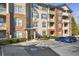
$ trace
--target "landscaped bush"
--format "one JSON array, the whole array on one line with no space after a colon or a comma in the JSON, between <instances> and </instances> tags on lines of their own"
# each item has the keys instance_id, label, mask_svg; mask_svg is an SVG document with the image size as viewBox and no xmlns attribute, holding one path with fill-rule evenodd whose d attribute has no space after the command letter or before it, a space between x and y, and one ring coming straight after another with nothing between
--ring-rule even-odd
<instances>
[{"instance_id":1,"label":"landscaped bush","mask_svg":"<svg viewBox=\"0 0 79 59\"><path fill-rule=\"evenodd\" d=\"M49 38L45 35L41 38L44 40L48 40Z\"/></svg>"},{"instance_id":2,"label":"landscaped bush","mask_svg":"<svg viewBox=\"0 0 79 59\"><path fill-rule=\"evenodd\" d=\"M63 36L49 36L49 39L56 39L61 37Z\"/></svg>"},{"instance_id":3,"label":"landscaped bush","mask_svg":"<svg viewBox=\"0 0 79 59\"><path fill-rule=\"evenodd\" d=\"M26 38L21 38L20 37L19 42L22 42L26 41Z\"/></svg>"},{"instance_id":4,"label":"landscaped bush","mask_svg":"<svg viewBox=\"0 0 79 59\"><path fill-rule=\"evenodd\" d=\"M20 39L10 39L9 43L10 41L10 44L14 43L18 43L19 41L18 40Z\"/></svg>"},{"instance_id":5,"label":"landscaped bush","mask_svg":"<svg viewBox=\"0 0 79 59\"><path fill-rule=\"evenodd\" d=\"M49 37L45 35L43 37L42 35L42 40L54 39L56 39L61 37L63 36L49 36Z\"/></svg>"},{"instance_id":6,"label":"landscaped bush","mask_svg":"<svg viewBox=\"0 0 79 59\"><path fill-rule=\"evenodd\" d=\"M26 41L26 38L12 38L10 39L6 39L0 40L0 45L3 45L15 43L22 42Z\"/></svg>"},{"instance_id":7,"label":"landscaped bush","mask_svg":"<svg viewBox=\"0 0 79 59\"><path fill-rule=\"evenodd\" d=\"M0 40L0 45L3 45L11 43L10 42L10 41L6 39L4 40Z\"/></svg>"}]
</instances>

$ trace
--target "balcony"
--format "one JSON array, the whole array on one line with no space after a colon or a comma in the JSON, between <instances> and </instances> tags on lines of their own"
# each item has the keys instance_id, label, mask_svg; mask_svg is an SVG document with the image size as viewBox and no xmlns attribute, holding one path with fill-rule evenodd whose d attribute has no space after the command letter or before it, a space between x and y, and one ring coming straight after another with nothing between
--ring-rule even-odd
<instances>
[{"instance_id":1,"label":"balcony","mask_svg":"<svg viewBox=\"0 0 79 59\"><path fill-rule=\"evenodd\" d=\"M63 12L62 15L67 16L71 15L67 12Z\"/></svg>"},{"instance_id":2,"label":"balcony","mask_svg":"<svg viewBox=\"0 0 79 59\"><path fill-rule=\"evenodd\" d=\"M68 19L63 19L63 22L68 22L69 24L70 20Z\"/></svg>"},{"instance_id":3,"label":"balcony","mask_svg":"<svg viewBox=\"0 0 79 59\"><path fill-rule=\"evenodd\" d=\"M55 29L55 26L50 26L49 29Z\"/></svg>"},{"instance_id":4,"label":"balcony","mask_svg":"<svg viewBox=\"0 0 79 59\"><path fill-rule=\"evenodd\" d=\"M4 23L0 23L0 30L6 30L6 24Z\"/></svg>"},{"instance_id":5,"label":"balcony","mask_svg":"<svg viewBox=\"0 0 79 59\"><path fill-rule=\"evenodd\" d=\"M48 21L53 22L54 22L54 17L55 19L54 15L50 15L50 20Z\"/></svg>"},{"instance_id":6,"label":"balcony","mask_svg":"<svg viewBox=\"0 0 79 59\"><path fill-rule=\"evenodd\" d=\"M50 22L49 25L49 29L55 29L55 25L54 22Z\"/></svg>"},{"instance_id":7,"label":"balcony","mask_svg":"<svg viewBox=\"0 0 79 59\"><path fill-rule=\"evenodd\" d=\"M50 19L49 23L50 22L54 22L54 19Z\"/></svg>"},{"instance_id":8,"label":"balcony","mask_svg":"<svg viewBox=\"0 0 79 59\"><path fill-rule=\"evenodd\" d=\"M56 11L51 11L50 9L49 14L53 14L54 16L55 12Z\"/></svg>"},{"instance_id":9,"label":"balcony","mask_svg":"<svg viewBox=\"0 0 79 59\"><path fill-rule=\"evenodd\" d=\"M40 20L37 18L33 18L33 22L38 22Z\"/></svg>"}]
</instances>

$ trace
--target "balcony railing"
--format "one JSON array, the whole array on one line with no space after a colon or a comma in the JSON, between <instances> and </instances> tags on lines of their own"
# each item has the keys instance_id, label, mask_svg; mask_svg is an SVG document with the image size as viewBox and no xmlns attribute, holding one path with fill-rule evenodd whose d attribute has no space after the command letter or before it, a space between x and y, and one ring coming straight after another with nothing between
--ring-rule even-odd
<instances>
[{"instance_id":1,"label":"balcony railing","mask_svg":"<svg viewBox=\"0 0 79 59\"><path fill-rule=\"evenodd\" d=\"M50 26L50 24L48 28L51 29L55 29L55 25Z\"/></svg>"},{"instance_id":2,"label":"balcony railing","mask_svg":"<svg viewBox=\"0 0 79 59\"><path fill-rule=\"evenodd\" d=\"M0 23L0 30L5 30L6 28L6 24L4 23Z\"/></svg>"},{"instance_id":3,"label":"balcony railing","mask_svg":"<svg viewBox=\"0 0 79 59\"><path fill-rule=\"evenodd\" d=\"M54 18L50 18L49 22L54 22Z\"/></svg>"},{"instance_id":4,"label":"balcony railing","mask_svg":"<svg viewBox=\"0 0 79 59\"><path fill-rule=\"evenodd\" d=\"M69 13L65 12L63 12L62 15L69 16Z\"/></svg>"},{"instance_id":5,"label":"balcony railing","mask_svg":"<svg viewBox=\"0 0 79 59\"><path fill-rule=\"evenodd\" d=\"M51 11L50 9L49 14L55 14L55 11Z\"/></svg>"},{"instance_id":6,"label":"balcony railing","mask_svg":"<svg viewBox=\"0 0 79 59\"><path fill-rule=\"evenodd\" d=\"M63 22L70 22L70 20L68 19L63 19Z\"/></svg>"},{"instance_id":7,"label":"balcony railing","mask_svg":"<svg viewBox=\"0 0 79 59\"><path fill-rule=\"evenodd\" d=\"M5 13L6 12L6 8L0 8L0 13Z\"/></svg>"}]
</instances>

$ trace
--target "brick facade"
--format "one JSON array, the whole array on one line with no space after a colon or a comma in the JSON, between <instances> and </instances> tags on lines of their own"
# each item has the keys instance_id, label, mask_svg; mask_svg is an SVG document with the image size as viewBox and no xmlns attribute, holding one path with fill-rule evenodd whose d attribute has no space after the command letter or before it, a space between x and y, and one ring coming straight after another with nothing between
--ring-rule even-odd
<instances>
[{"instance_id":1,"label":"brick facade","mask_svg":"<svg viewBox=\"0 0 79 59\"><path fill-rule=\"evenodd\" d=\"M42 34L43 29L45 32L46 30L46 35L53 36L51 35L56 36L64 36L69 35L67 36L71 35L71 20L72 16L70 10L71 12L71 10L67 7L69 6L65 5L59 7L55 6L51 7L49 5L41 4L37 4L40 6L38 10L36 8L37 11L40 15L44 13L45 15L45 13L49 15L49 17L45 20L46 19L41 19L41 15L40 18L38 20L39 24L37 28L39 30L36 30L41 36ZM6 24L5 22L6 26L6 30L5 28L4 32L5 30L6 38L9 38L9 36L12 36L13 39L15 34L14 33L18 31L22 32L22 38L26 38L27 37L27 33L25 32L28 31L24 29L27 29L27 24L28 25L30 25L28 27L33 28L32 25L33 27L33 23L31 23L35 21L32 19L35 19L31 17L33 16L32 13L33 13L32 10L33 12L32 8L32 4L26 4L20 3L22 4L17 3L13 3L7 4L10 6L7 6L6 2L4 5L6 6L5 9L6 10L2 13L0 13L0 15L2 15L6 17L5 21L6 19ZM63 13L65 13L64 11L65 11L64 9L68 9L69 9L67 12L67 10L66 11L67 14L68 12L70 15L69 14L67 20L70 22L67 22L69 26L68 27L66 30L68 30L68 34L65 35L64 33L64 29L65 30L63 26L64 26L64 22L62 18L63 17ZM22 19L22 25L20 28L19 26L15 26L15 21L16 19L14 18L18 18L18 17ZM13 12L18 10L16 9L15 11L14 7L16 6L21 7L25 9L22 9L23 11L19 13L17 13ZM39 27L42 26L42 21L45 21L47 25L46 26L46 28ZM48 24L52 23L52 25L54 21L54 26L55 26L54 29L50 28L50 24L49 26ZM48 9L47 10L47 11L42 10L39 10L43 7L42 6ZM51 20L52 19L51 16L51 15L54 16L54 20L55 21ZM50 12L49 14L50 10L53 11L50 15ZM4 30L3 29L0 29L0 30ZM60 19L58 18L61 17ZM26 23L28 22L28 24ZM60 25L60 29L59 27ZM64 6L66 7L63 7ZM49 10L49 12L48 11Z\"/></svg>"}]
</instances>

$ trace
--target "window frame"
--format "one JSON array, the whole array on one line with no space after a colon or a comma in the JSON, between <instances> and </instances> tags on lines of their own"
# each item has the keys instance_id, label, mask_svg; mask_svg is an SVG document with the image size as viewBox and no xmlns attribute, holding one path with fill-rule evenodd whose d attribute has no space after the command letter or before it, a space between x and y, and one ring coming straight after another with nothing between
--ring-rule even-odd
<instances>
[{"instance_id":1,"label":"window frame","mask_svg":"<svg viewBox=\"0 0 79 59\"><path fill-rule=\"evenodd\" d=\"M15 25L21 27L22 27L22 19L20 17L16 17L18 18L15 18Z\"/></svg>"},{"instance_id":2,"label":"window frame","mask_svg":"<svg viewBox=\"0 0 79 59\"><path fill-rule=\"evenodd\" d=\"M23 12L23 7L21 6L15 5L14 7L14 11L15 13L19 13Z\"/></svg>"},{"instance_id":3,"label":"window frame","mask_svg":"<svg viewBox=\"0 0 79 59\"><path fill-rule=\"evenodd\" d=\"M18 38L22 38L23 33L20 31L16 31L14 34L15 37Z\"/></svg>"},{"instance_id":4,"label":"window frame","mask_svg":"<svg viewBox=\"0 0 79 59\"><path fill-rule=\"evenodd\" d=\"M46 27L46 22L42 22L42 27Z\"/></svg>"},{"instance_id":5,"label":"window frame","mask_svg":"<svg viewBox=\"0 0 79 59\"><path fill-rule=\"evenodd\" d=\"M48 17L48 15L43 13L42 15L41 13L41 19L47 19Z\"/></svg>"}]
</instances>

